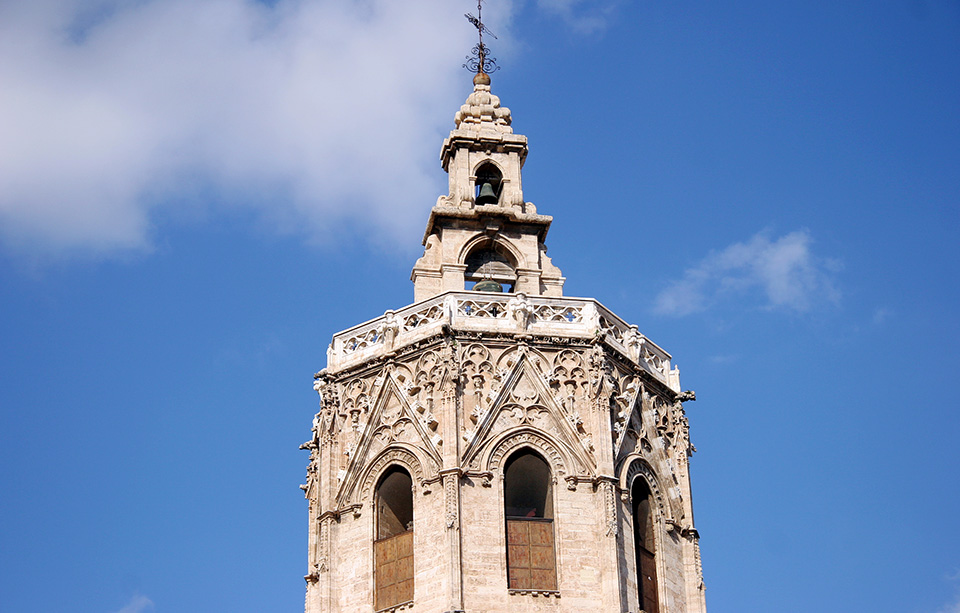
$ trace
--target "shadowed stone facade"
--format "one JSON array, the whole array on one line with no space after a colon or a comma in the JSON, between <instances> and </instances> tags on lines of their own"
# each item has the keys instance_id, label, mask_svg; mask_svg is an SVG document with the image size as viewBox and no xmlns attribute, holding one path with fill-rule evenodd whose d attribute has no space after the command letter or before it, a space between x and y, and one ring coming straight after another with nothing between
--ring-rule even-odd
<instances>
[{"instance_id":1,"label":"shadowed stone facade","mask_svg":"<svg viewBox=\"0 0 960 613\"><path fill-rule=\"evenodd\" d=\"M688 465L692 450L682 401L694 400L692 392L682 392L669 354L593 299L562 297L564 278L546 255L545 239L552 220L523 198L521 171L527 152L526 138L511 131L511 114L490 91L489 78L480 74L441 150L441 161L450 178L449 194L439 197L426 226L424 254L413 267L415 303L335 335L328 351L326 368L315 376L321 407L314 419L305 492L309 505L309 554L305 611L311 613L394 611L491 613L600 611L662 613L705 611L697 531L694 527ZM497 281L507 292L470 291L476 281ZM410 492L397 491L396 483L409 484Z\"/></svg>"}]
</instances>

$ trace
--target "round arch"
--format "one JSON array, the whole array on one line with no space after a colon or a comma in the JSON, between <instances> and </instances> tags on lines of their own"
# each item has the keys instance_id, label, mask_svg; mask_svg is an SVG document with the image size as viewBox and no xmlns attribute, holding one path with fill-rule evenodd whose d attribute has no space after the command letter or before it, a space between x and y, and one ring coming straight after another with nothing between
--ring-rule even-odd
<instances>
[{"instance_id":1,"label":"round arch","mask_svg":"<svg viewBox=\"0 0 960 613\"><path fill-rule=\"evenodd\" d=\"M464 243L458 255L458 264L465 265L468 257L476 251L487 248L492 249L504 255L508 258L515 269L527 266L522 254L510 241L505 240L501 237L495 238L483 233L479 233Z\"/></svg>"},{"instance_id":2,"label":"round arch","mask_svg":"<svg viewBox=\"0 0 960 613\"><path fill-rule=\"evenodd\" d=\"M479 170L481 170L484 166L489 165L495 168L502 176L504 172L502 166L493 159L488 157L485 157L476 163L471 170L471 175L476 177Z\"/></svg>"},{"instance_id":3,"label":"round arch","mask_svg":"<svg viewBox=\"0 0 960 613\"><path fill-rule=\"evenodd\" d=\"M407 448L394 445L385 449L368 465L360 482L359 492L356 497L366 502L370 502L373 498L375 487L387 470L396 465L406 470L412 478L414 491L423 486L424 478L424 473L421 460L416 454Z\"/></svg>"},{"instance_id":4,"label":"round arch","mask_svg":"<svg viewBox=\"0 0 960 613\"><path fill-rule=\"evenodd\" d=\"M491 444L482 461L483 470L494 473L501 472L507 458L522 449L526 448L541 455L550 467L552 475L557 478L569 475L574 464L572 459L563 447L538 431L528 428L523 428L519 430L513 430L503 434Z\"/></svg>"},{"instance_id":5,"label":"round arch","mask_svg":"<svg viewBox=\"0 0 960 613\"><path fill-rule=\"evenodd\" d=\"M660 484L660 480L651 465L641 456L637 454L632 454L624 460L620 470L619 481L619 488L629 497L635 478L643 478L656 502L658 513L663 521L672 520L679 515L675 511L673 503L668 498Z\"/></svg>"}]
</instances>

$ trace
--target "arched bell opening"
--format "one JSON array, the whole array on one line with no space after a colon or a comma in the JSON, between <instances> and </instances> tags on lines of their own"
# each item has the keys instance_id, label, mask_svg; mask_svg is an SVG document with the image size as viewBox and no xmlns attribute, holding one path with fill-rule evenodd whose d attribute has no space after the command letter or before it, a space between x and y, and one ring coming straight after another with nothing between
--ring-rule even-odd
<instances>
[{"instance_id":1,"label":"arched bell opening","mask_svg":"<svg viewBox=\"0 0 960 613\"><path fill-rule=\"evenodd\" d=\"M488 205L495 205L499 203L503 185L502 172L492 163L486 162L477 168L474 195L475 203L477 206Z\"/></svg>"},{"instance_id":2,"label":"arched bell opening","mask_svg":"<svg viewBox=\"0 0 960 613\"><path fill-rule=\"evenodd\" d=\"M397 465L388 470L380 480L376 489L375 518L376 539L374 543L375 607L377 611L412 601L414 594L413 533L414 526L412 478L406 470Z\"/></svg>"},{"instance_id":3,"label":"arched bell opening","mask_svg":"<svg viewBox=\"0 0 960 613\"><path fill-rule=\"evenodd\" d=\"M642 611L652 613L659 611L657 576L655 517L653 500L649 486L643 478L636 477L631 488L633 528L636 559L636 568L639 604Z\"/></svg>"},{"instance_id":4,"label":"arched bell opening","mask_svg":"<svg viewBox=\"0 0 960 613\"><path fill-rule=\"evenodd\" d=\"M504 507L506 526L508 587L512 590L557 590L557 584L552 477L549 465L539 454L525 448L512 456L504 467Z\"/></svg>"},{"instance_id":5,"label":"arched bell opening","mask_svg":"<svg viewBox=\"0 0 960 613\"><path fill-rule=\"evenodd\" d=\"M465 259L466 269L464 273L465 284L474 283L473 291L512 292L516 283L516 264L511 253L496 242L489 242L474 249Z\"/></svg>"}]
</instances>

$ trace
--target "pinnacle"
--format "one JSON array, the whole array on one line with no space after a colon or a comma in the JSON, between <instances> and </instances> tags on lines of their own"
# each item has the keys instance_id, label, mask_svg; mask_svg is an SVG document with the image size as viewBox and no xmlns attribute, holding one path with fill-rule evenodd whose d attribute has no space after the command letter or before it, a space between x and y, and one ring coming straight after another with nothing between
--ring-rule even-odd
<instances>
[{"instance_id":1,"label":"pinnacle","mask_svg":"<svg viewBox=\"0 0 960 613\"><path fill-rule=\"evenodd\" d=\"M511 113L509 108L501 107L499 97L491 93L489 74L478 72L474 78L474 90L467 98L465 103L455 115L456 128L463 130L487 130L491 129L503 133L512 133L511 122Z\"/></svg>"}]
</instances>

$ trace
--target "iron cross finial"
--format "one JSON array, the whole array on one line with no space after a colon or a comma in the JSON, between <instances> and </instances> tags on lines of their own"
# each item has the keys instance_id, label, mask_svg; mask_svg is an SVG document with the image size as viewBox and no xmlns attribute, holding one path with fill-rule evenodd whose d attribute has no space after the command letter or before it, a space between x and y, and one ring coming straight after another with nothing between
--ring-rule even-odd
<instances>
[{"instance_id":1,"label":"iron cross finial","mask_svg":"<svg viewBox=\"0 0 960 613\"><path fill-rule=\"evenodd\" d=\"M489 55L489 50L483 42L483 35L485 33L497 40L497 36L482 22L482 5L484 0L477 0L477 7L478 11L476 17L469 13L465 13L465 18L477 29L478 35L478 44L473 47L471 54L466 57L466 62L463 67L478 74L489 74L494 72L499 69L495 58Z\"/></svg>"}]
</instances>

